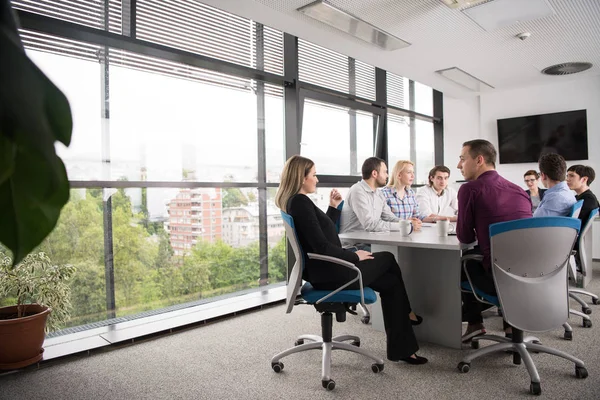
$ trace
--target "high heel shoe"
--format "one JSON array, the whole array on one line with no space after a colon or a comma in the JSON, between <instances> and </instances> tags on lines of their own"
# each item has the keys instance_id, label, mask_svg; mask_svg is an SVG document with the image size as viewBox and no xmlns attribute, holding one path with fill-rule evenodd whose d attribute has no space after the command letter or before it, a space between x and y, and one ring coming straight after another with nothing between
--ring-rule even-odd
<instances>
[{"instance_id":1,"label":"high heel shoe","mask_svg":"<svg viewBox=\"0 0 600 400\"><path fill-rule=\"evenodd\" d=\"M415 315L417 319L416 321L411 319L411 324L414 326L419 325L423 322L423 318L420 316L415 314Z\"/></svg>"}]
</instances>

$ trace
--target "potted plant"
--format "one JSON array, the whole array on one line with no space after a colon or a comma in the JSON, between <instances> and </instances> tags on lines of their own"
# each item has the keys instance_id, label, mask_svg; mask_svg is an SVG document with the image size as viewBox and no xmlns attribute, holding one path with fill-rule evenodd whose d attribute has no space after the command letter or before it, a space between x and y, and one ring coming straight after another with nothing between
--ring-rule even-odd
<instances>
[{"instance_id":1,"label":"potted plant","mask_svg":"<svg viewBox=\"0 0 600 400\"><path fill-rule=\"evenodd\" d=\"M46 332L56 330L69 319L70 303L70 289L68 282L76 270L72 265L54 265L46 254L42 252L28 254L23 261L13 267L12 259L0 252L0 298L13 298L16 305L4 307L0 307L0 369L11 369L20 368L38 362L43 356L43 344Z\"/></svg>"}]
</instances>

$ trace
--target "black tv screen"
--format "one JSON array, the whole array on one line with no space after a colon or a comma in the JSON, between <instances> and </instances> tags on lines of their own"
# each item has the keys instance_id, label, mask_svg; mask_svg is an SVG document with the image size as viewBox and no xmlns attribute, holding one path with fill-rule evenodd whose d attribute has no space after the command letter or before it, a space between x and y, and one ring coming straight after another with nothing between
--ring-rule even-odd
<instances>
[{"instance_id":1,"label":"black tv screen","mask_svg":"<svg viewBox=\"0 0 600 400\"><path fill-rule=\"evenodd\" d=\"M586 109L564 112L520 117L497 120L499 151L499 160L501 164L510 163L520 163L537 162L542 154L551 153L557 153L561 155L567 160L588 160Z\"/></svg>"}]
</instances>

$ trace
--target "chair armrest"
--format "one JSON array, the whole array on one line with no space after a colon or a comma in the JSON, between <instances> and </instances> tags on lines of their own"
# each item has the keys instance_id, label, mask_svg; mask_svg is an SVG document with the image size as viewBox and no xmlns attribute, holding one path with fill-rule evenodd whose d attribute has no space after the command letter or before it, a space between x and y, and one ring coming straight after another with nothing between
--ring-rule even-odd
<instances>
[{"instance_id":1,"label":"chair armrest","mask_svg":"<svg viewBox=\"0 0 600 400\"><path fill-rule=\"evenodd\" d=\"M359 282L359 287L361 298L361 305L364 311L366 311L366 316L368 313L364 299L364 291L362 279L362 274L360 270L352 263L338 258L314 253L307 253L307 256L312 259L320 260L337 264L353 270L357 272L357 277L351 280L317 301L316 304L319 304L344 289L358 280Z\"/></svg>"}]
</instances>

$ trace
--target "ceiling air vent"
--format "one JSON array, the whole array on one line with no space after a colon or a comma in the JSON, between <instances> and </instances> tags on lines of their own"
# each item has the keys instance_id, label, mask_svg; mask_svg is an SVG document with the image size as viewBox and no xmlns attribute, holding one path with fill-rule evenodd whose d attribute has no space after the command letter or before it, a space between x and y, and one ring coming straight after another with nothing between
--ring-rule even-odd
<instances>
[{"instance_id":1,"label":"ceiling air vent","mask_svg":"<svg viewBox=\"0 0 600 400\"><path fill-rule=\"evenodd\" d=\"M568 63L563 63L551 66L546 68L541 71L543 74L552 75L567 75L576 73L584 71L591 68L592 64L588 62L566 62Z\"/></svg>"}]
</instances>

